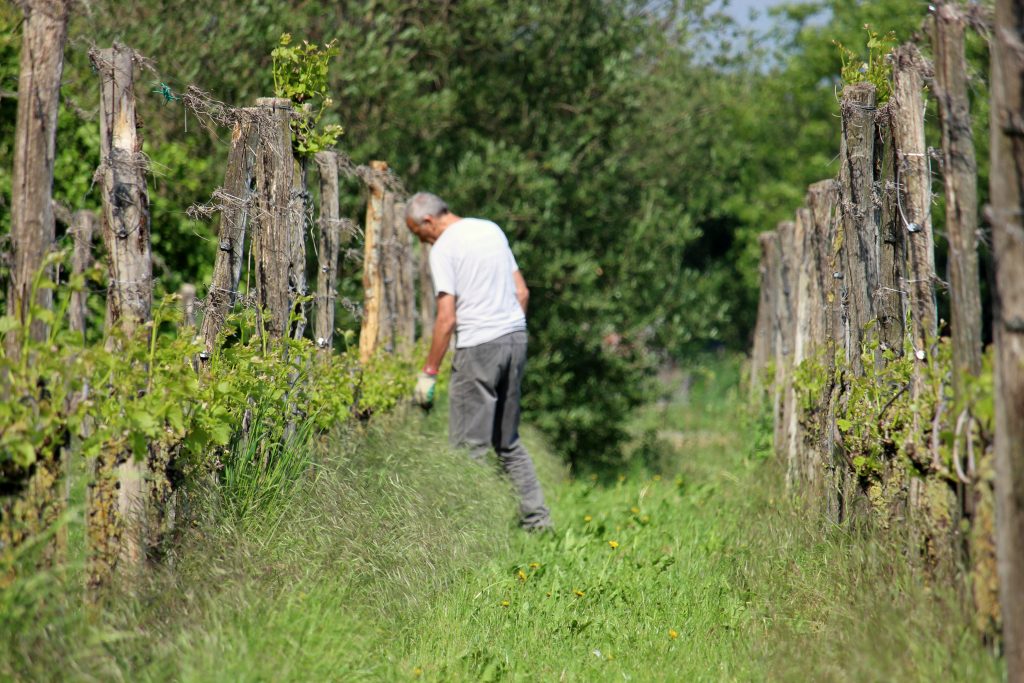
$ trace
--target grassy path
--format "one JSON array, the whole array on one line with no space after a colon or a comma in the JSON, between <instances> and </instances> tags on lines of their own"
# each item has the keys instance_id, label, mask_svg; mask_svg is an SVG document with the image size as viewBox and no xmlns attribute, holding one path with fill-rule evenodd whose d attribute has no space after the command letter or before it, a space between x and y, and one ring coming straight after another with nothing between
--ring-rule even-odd
<instances>
[{"instance_id":1,"label":"grassy path","mask_svg":"<svg viewBox=\"0 0 1024 683\"><path fill-rule=\"evenodd\" d=\"M503 480L443 448L444 418L413 415L359 433L340 433L311 479L258 514L238 512L222 495L200 499L198 522L166 569L151 577L135 597L116 602L102 614L83 612L69 577L60 573L0 593L0 634L10 645L0 657L0 679L55 680L314 681L444 681L999 680L999 663L976 639L954 599L931 591L906 569L898 550L827 525L780 498L779 473L756 449L758 428L736 412L734 365L724 364L717 373L703 373L684 399L638 416L634 467L604 481L567 478L535 436L530 439L560 529L555 535L527 536L512 527L513 504Z\"/></svg>"}]
</instances>

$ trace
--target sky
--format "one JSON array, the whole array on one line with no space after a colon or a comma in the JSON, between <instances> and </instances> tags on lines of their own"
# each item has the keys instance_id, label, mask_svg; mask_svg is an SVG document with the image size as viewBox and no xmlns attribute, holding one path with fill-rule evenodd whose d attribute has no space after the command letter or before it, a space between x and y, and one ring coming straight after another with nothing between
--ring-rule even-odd
<instances>
[{"instance_id":1,"label":"sky","mask_svg":"<svg viewBox=\"0 0 1024 683\"><path fill-rule=\"evenodd\" d=\"M787 0L729 0L725 12L734 18L743 26L763 30L770 26L770 21L766 14L765 9L781 4ZM757 10L758 17L752 21L750 17L751 10Z\"/></svg>"}]
</instances>

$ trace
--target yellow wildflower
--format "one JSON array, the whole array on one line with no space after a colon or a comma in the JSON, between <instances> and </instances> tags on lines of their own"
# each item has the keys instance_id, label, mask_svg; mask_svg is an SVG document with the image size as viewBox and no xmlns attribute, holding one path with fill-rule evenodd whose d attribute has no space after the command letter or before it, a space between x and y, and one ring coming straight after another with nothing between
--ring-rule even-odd
<instances>
[{"instance_id":1,"label":"yellow wildflower","mask_svg":"<svg viewBox=\"0 0 1024 683\"><path fill-rule=\"evenodd\" d=\"M618 541L614 540L610 540L609 539L608 544L612 550L616 549L620 546L619 545Z\"/></svg>"},{"instance_id":2,"label":"yellow wildflower","mask_svg":"<svg viewBox=\"0 0 1024 683\"><path fill-rule=\"evenodd\" d=\"M590 514L584 516L584 521L587 523L591 522L593 518Z\"/></svg>"},{"instance_id":3,"label":"yellow wildflower","mask_svg":"<svg viewBox=\"0 0 1024 683\"><path fill-rule=\"evenodd\" d=\"M540 563L536 562L532 562L528 565L530 569L536 569L540 567Z\"/></svg>"},{"instance_id":4,"label":"yellow wildflower","mask_svg":"<svg viewBox=\"0 0 1024 683\"><path fill-rule=\"evenodd\" d=\"M527 580L527 576L525 572L521 569L517 571L517 575L519 580L524 582Z\"/></svg>"},{"instance_id":5,"label":"yellow wildflower","mask_svg":"<svg viewBox=\"0 0 1024 683\"><path fill-rule=\"evenodd\" d=\"M640 510L638 507L634 506L629 510L634 514L639 514Z\"/></svg>"},{"instance_id":6,"label":"yellow wildflower","mask_svg":"<svg viewBox=\"0 0 1024 683\"><path fill-rule=\"evenodd\" d=\"M578 589L574 590L574 592L577 597L583 597L585 594L585 592Z\"/></svg>"},{"instance_id":7,"label":"yellow wildflower","mask_svg":"<svg viewBox=\"0 0 1024 683\"><path fill-rule=\"evenodd\" d=\"M676 639L678 636L678 632L673 629L669 629L669 632L668 632L670 639Z\"/></svg>"},{"instance_id":8,"label":"yellow wildflower","mask_svg":"<svg viewBox=\"0 0 1024 683\"><path fill-rule=\"evenodd\" d=\"M646 524L650 522L650 518L649 515L643 515L640 519L641 523Z\"/></svg>"},{"instance_id":9,"label":"yellow wildflower","mask_svg":"<svg viewBox=\"0 0 1024 683\"><path fill-rule=\"evenodd\" d=\"M417 677L421 676L423 672L421 667L417 667L413 669L413 674L416 678Z\"/></svg>"},{"instance_id":10,"label":"yellow wildflower","mask_svg":"<svg viewBox=\"0 0 1024 683\"><path fill-rule=\"evenodd\" d=\"M510 602L508 600L504 600L500 603L502 607L508 607L510 606Z\"/></svg>"}]
</instances>

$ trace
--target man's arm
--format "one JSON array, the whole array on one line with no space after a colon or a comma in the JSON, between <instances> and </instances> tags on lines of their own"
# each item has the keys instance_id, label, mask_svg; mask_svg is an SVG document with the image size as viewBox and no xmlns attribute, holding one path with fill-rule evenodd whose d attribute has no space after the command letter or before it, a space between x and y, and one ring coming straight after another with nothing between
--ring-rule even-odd
<instances>
[{"instance_id":1,"label":"man's arm","mask_svg":"<svg viewBox=\"0 0 1024 683\"><path fill-rule=\"evenodd\" d=\"M445 354L448 349L451 337L456 325L455 308L455 296L445 293L440 293L437 298L437 311L431 346L424 369L428 374L436 374L438 371Z\"/></svg>"},{"instance_id":2,"label":"man's arm","mask_svg":"<svg viewBox=\"0 0 1024 683\"><path fill-rule=\"evenodd\" d=\"M520 271L517 270L513 272L513 277L516 293L516 297L525 315L527 312L529 297L529 290Z\"/></svg>"}]
</instances>

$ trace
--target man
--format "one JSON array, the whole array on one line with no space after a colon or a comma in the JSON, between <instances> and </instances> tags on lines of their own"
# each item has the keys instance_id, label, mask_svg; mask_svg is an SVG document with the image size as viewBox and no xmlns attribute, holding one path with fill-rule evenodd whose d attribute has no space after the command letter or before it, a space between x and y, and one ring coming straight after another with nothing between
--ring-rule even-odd
<instances>
[{"instance_id":1,"label":"man","mask_svg":"<svg viewBox=\"0 0 1024 683\"><path fill-rule=\"evenodd\" d=\"M424 243L432 245L429 259L437 302L437 315L429 354L416 386L415 399L426 408L432 404L436 377L454 331L457 340L449 391L449 441L455 446L469 448L472 457L479 462L492 446L519 495L521 526L529 531L551 529L550 515L531 458L519 438L520 388L526 362L527 341L526 314L529 292L502 230L493 221L459 217L436 195L420 192L407 201L406 225Z\"/></svg>"}]
</instances>

